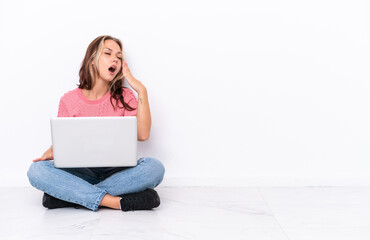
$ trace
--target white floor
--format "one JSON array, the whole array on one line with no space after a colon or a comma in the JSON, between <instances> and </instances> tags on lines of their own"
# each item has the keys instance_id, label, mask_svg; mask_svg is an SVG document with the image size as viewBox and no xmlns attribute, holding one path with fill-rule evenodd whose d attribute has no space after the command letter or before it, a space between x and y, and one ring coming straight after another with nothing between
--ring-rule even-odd
<instances>
[{"instance_id":1,"label":"white floor","mask_svg":"<svg viewBox=\"0 0 370 240\"><path fill-rule=\"evenodd\" d=\"M319 188L204 188L162 187L157 189L161 199L161 206L155 210L149 211L124 212L107 209L100 209L97 213L84 209L62 209L48 210L42 207L41 203L42 193L32 188L27 188L0 188L0 239L34 239L41 240L76 239L80 240L113 239L148 239L152 240L179 239L238 239L259 240L278 239L299 240L308 239L317 240L342 239L355 240L370 239L370 187L346 188L331 187Z\"/></svg>"}]
</instances>

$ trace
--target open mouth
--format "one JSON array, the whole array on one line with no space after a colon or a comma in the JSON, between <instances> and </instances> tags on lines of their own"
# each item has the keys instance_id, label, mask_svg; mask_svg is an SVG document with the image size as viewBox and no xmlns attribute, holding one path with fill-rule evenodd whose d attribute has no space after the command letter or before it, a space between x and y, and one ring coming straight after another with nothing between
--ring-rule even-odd
<instances>
[{"instance_id":1,"label":"open mouth","mask_svg":"<svg viewBox=\"0 0 370 240\"><path fill-rule=\"evenodd\" d=\"M108 69L111 73L114 73L116 69L117 68L113 66Z\"/></svg>"}]
</instances>

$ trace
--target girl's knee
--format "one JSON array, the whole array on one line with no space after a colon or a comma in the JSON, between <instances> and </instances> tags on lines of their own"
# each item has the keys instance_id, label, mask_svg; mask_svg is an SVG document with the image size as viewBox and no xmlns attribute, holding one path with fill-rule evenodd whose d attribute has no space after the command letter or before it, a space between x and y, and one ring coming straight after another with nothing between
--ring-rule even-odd
<instances>
[{"instance_id":1,"label":"girl's knee","mask_svg":"<svg viewBox=\"0 0 370 240\"><path fill-rule=\"evenodd\" d=\"M47 169L51 167L52 163L49 161L39 161L37 162L33 162L27 172L27 175L31 185L43 176L47 170Z\"/></svg>"},{"instance_id":2,"label":"girl's knee","mask_svg":"<svg viewBox=\"0 0 370 240\"><path fill-rule=\"evenodd\" d=\"M146 164L150 167L150 171L153 175L155 178L156 183L157 181L157 185L159 185L162 181L164 177L165 171L164 164L163 166L162 162L154 158L150 158L148 157L143 159Z\"/></svg>"},{"instance_id":3,"label":"girl's knee","mask_svg":"<svg viewBox=\"0 0 370 240\"><path fill-rule=\"evenodd\" d=\"M164 166L161 161L158 160L154 158L146 158L146 160L150 165L154 172L156 172L161 175L163 176L165 172L165 170Z\"/></svg>"}]
</instances>

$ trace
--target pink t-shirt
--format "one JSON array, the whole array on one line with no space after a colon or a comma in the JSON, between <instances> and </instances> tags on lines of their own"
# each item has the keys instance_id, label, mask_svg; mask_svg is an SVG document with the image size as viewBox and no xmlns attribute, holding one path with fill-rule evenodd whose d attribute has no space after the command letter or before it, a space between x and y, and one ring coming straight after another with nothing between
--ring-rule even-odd
<instances>
[{"instance_id":1,"label":"pink t-shirt","mask_svg":"<svg viewBox=\"0 0 370 240\"><path fill-rule=\"evenodd\" d=\"M129 111L123 108L119 108L115 111L110 101L110 93L109 91L101 98L97 100L90 100L85 97L82 93L81 88L76 88L76 89L69 91L62 96L60 100L58 113L58 117L89 117L112 116L136 116L138 110ZM132 107L137 109L137 100L131 89L123 88L123 95L124 101ZM112 99L113 104L115 104L115 98ZM123 106L120 102L118 106Z\"/></svg>"}]
</instances>

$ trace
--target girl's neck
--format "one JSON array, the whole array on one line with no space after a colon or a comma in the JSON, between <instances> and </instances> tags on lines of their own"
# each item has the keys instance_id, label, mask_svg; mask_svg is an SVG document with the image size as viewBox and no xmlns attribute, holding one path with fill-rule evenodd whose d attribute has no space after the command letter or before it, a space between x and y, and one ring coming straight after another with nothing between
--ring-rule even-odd
<instances>
[{"instance_id":1,"label":"girl's neck","mask_svg":"<svg viewBox=\"0 0 370 240\"><path fill-rule=\"evenodd\" d=\"M95 83L95 84L91 90L89 90L83 89L82 92L85 97L90 100L97 100L103 97L109 90L109 84L101 80L97 80Z\"/></svg>"}]
</instances>

